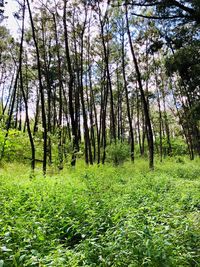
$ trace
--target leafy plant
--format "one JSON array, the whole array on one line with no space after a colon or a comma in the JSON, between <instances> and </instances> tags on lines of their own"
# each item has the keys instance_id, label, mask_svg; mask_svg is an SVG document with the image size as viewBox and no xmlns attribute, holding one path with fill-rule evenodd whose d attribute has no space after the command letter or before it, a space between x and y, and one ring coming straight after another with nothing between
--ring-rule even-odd
<instances>
[{"instance_id":1,"label":"leafy plant","mask_svg":"<svg viewBox=\"0 0 200 267\"><path fill-rule=\"evenodd\" d=\"M107 152L107 156L108 160L109 160L115 164L113 165L118 165L123 164L130 154L129 150L129 146L125 143L123 143L119 141L115 142L117 143L113 143L107 147L106 152Z\"/></svg>"},{"instance_id":2,"label":"leafy plant","mask_svg":"<svg viewBox=\"0 0 200 267\"><path fill-rule=\"evenodd\" d=\"M172 159L165 160L161 163L157 163L157 167L154 172L148 170L148 162L141 158L134 164L127 162L119 168L109 165L84 166L83 161L79 161L76 169L69 168L52 177L47 175L45 180L37 169L33 179L29 179L29 168L22 164L3 164L0 173L0 212L1 216L0 225L0 266L6 267L15 266L20 267L43 266L47 267L110 266L132 266L136 267L143 266L154 267L198 266L200 262L198 249L200 244L199 203L200 173L198 158L194 162L184 159L184 165L175 163Z\"/></svg>"}]
</instances>

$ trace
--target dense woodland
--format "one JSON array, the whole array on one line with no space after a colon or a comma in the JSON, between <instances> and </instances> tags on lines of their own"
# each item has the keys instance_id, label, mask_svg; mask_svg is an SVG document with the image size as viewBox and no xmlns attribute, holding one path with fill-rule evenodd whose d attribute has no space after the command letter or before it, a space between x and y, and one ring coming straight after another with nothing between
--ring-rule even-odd
<instances>
[{"instance_id":1,"label":"dense woodland","mask_svg":"<svg viewBox=\"0 0 200 267\"><path fill-rule=\"evenodd\" d=\"M12 0L7 3L0 0L0 267L168 267L196 267L200 266L200 89L200 0L37 0ZM6 9L13 2L14 15L18 27L14 32L8 24Z\"/></svg>"},{"instance_id":2,"label":"dense woodland","mask_svg":"<svg viewBox=\"0 0 200 267\"><path fill-rule=\"evenodd\" d=\"M107 155L110 150L116 165L120 162L120 151L126 153L126 149L133 163L136 157L149 157L149 167L153 170L155 154L162 161L163 157L170 157L174 155L188 154L191 160L200 155L200 134L199 129L200 99L200 37L200 1L130 1L95 0L31 1L18 1L18 9L14 14L19 26L17 39L11 36L8 29L4 26L4 2L1 3L0 50L0 71L1 105L0 109L1 145L0 158L8 157L12 151L9 147L9 133L14 138L21 134L21 139L30 139L23 150L28 150L28 155L18 155L31 161L32 170L36 161L42 161L44 175L48 166L55 162L60 170L67 162L74 166L78 157L84 156L86 164L103 163L108 159Z\"/></svg>"}]
</instances>

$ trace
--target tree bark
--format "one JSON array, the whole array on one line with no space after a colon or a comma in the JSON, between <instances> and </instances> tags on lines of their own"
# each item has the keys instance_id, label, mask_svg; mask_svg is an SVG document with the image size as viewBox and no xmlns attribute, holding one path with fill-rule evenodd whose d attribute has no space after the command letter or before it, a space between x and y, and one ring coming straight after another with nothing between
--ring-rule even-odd
<instances>
[{"instance_id":1,"label":"tree bark","mask_svg":"<svg viewBox=\"0 0 200 267\"><path fill-rule=\"evenodd\" d=\"M37 39L36 38L34 23L33 21L32 14L29 2L29 0L27 0L28 9L29 13L30 22L31 22L32 35L34 42L36 51L37 65L38 72L39 88L41 100L42 117L43 135L43 171L44 177L46 174L47 156L47 135L46 118L45 105L44 90L42 82L42 76L41 69L40 56Z\"/></svg>"},{"instance_id":2,"label":"tree bark","mask_svg":"<svg viewBox=\"0 0 200 267\"><path fill-rule=\"evenodd\" d=\"M129 124L130 139L131 143L131 159L134 163L134 136L132 122L130 110L129 98L128 93L127 83L126 79L125 64L125 57L124 40L124 33L123 31L122 38L122 69L124 84L125 93L126 97L127 111L128 118Z\"/></svg>"},{"instance_id":3,"label":"tree bark","mask_svg":"<svg viewBox=\"0 0 200 267\"><path fill-rule=\"evenodd\" d=\"M24 27L25 9L25 0L23 6L22 27L22 31L20 47L19 65L20 77L20 85L25 106L26 118L27 129L29 137L29 139L31 147L31 155L32 153L31 161L31 165L33 172L35 168L35 149L34 142L30 126L30 124L28 112L28 99L26 98L26 94L25 94L23 81L22 66L22 59L23 49L24 31ZM27 89L28 91L28 88Z\"/></svg>"},{"instance_id":4,"label":"tree bark","mask_svg":"<svg viewBox=\"0 0 200 267\"><path fill-rule=\"evenodd\" d=\"M77 131L77 124L74 117L73 95L74 78L71 61L70 54L68 40L68 33L66 19L67 21L66 12L66 8L67 0L64 0L63 19L64 32L65 42L65 51L67 63L69 78L68 86L69 86L68 96L69 98L69 110L71 122L72 130L73 145L73 149L71 163L72 166L75 166L76 162L76 154L79 149Z\"/></svg>"},{"instance_id":5,"label":"tree bark","mask_svg":"<svg viewBox=\"0 0 200 267\"><path fill-rule=\"evenodd\" d=\"M153 133L150 118L147 101L146 100L143 88L142 82L141 75L138 64L137 60L133 46L131 38L130 28L129 24L128 15L127 3L125 6L126 12L126 16L127 32L132 55L138 82L140 92L142 101L143 102L143 106L145 118L145 120L148 132L148 138L149 156L149 165L150 169L154 170L154 150Z\"/></svg>"}]
</instances>

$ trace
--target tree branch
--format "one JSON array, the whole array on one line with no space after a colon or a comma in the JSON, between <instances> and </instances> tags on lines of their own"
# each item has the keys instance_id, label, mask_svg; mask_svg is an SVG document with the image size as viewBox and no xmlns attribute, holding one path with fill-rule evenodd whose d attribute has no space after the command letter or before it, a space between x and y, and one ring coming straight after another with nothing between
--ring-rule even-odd
<instances>
[{"instance_id":1,"label":"tree branch","mask_svg":"<svg viewBox=\"0 0 200 267\"><path fill-rule=\"evenodd\" d=\"M182 15L166 16L149 16L135 13L131 12L132 15L139 17L150 19L163 20L172 19L185 18L189 19L191 18L190 16Z\"/></svg>"}]
</instances>

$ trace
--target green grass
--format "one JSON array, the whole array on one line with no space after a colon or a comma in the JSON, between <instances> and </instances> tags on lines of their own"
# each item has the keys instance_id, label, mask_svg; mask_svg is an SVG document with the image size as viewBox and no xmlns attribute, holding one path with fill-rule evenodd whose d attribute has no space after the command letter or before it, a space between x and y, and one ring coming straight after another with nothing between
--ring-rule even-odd
<instances>
[{"instance_id":1,"label":"green grass","mask_svg":"<svg viewBox=\"0 0 200 267\"><path fill-rule=\"evenodd\" d=\"M118 168L110 165L86 167L80 161L76 169L69 168L58 174L52 169L44 179L40 172L36 170L35 178L30 179L30 171L28 166L20 164L5 164L0 168L0 266L45 266L66 267L87 266L145 266L160 267L200 266L200 161L177 160L173 159L158 164L154 172L148 171L148 162L139 159L134 165L128 162Z\"/></svg>"}]
</instances>

